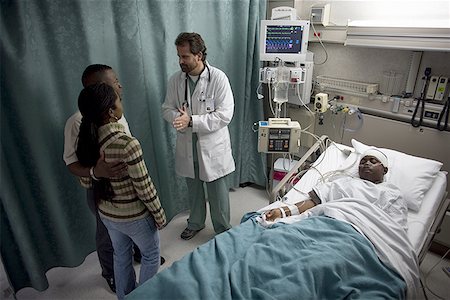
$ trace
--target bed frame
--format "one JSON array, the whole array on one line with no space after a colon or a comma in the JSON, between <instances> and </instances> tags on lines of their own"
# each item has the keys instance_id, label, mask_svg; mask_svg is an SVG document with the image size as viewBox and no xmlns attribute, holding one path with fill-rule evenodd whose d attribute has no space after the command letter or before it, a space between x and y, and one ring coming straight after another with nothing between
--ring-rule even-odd
<instances>
[{"instance_id":1,"label":"bed frame","mask_svg":"<svg viewBox=\"0 0 450 300\"><path fill-rule=\"evenodd\" d=\"M437 211L435 219L434 219L431 227L427 234L427 237L423 246L418 256L419 262L420 263L422 262L427 252L428 251L435 236L440 230L443 221L447 210L449 209L450 205L450 198L447 198L448 192L446 192L440 202L439 207Z\"/></svg>"},{"instance_id":2,"label":"bed frame","mask_svg":"<svg viewBox=\"0 0 450 300\"><path fill-rule=\"evenodd\" d=\"M279 197L284 196L287 192L286 187L289 180L302 169L302 167L309 157L316 154L322 150L329 140L329 139L326 135L322 135L311 147L305 154L284 177L272 190L270 194L270 199L271 203L275 201ZM430 247L432 240L433 242L434 237L439 231L446 213L450 205L450 198L447 198L448 192L446 192L440 201L439 206L431 227L428 231L426 240L418 255L419 263L421 263Z\"/></svg>"},{"instance_id":3,"label":"bed frame","mask_svg":"<svg viewBox=\"0 0 450 300\"><path fill-rule=\"evenodd\" d=\"M309 157L313 155L316 155L318 151L322 150L329 140L329 139L326 135L322 135L310 148L294 166L272 190L270 194L270 203L275 202L279 196L284 196L287 192L286 185L290 178L297 174Z\"/></svg>"}]
</instances>

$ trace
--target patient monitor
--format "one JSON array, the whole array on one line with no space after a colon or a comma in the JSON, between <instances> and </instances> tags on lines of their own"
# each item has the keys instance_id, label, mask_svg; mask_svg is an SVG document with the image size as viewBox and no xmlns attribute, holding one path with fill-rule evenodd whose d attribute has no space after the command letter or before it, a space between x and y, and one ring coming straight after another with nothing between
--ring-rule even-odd
<instances>
[{"instance_id":1,"label":"patient monitor","mask_svg":"<svg viewBox=\"0 0 450 300\"><path fill-rule=\"evenodd\" d=\"M260 69L259 77L260 86L263 84L267 86L267 92L272 113L274 117L266 121L259 121L258 138L258 152L269 153L298 153L300 149L300 136L301 128L299 123L288 118L282 118L283 105L289 103L306 106L310 101L310 93L312 84L313 56L311 52L307 52L310 20L297 20L295 10L284 7L275 11L281 13L273 15L271 20L262 20L260 35L260 60L264 62L264 66ZM263 99L264 95L258 94L258 99ZM276 107L271 106L273 101Z\"/></svg>"},{"instance_id":2,"label":"patient monitor","mask_svg":"<svg viewBox=\"0 0 450 300\"><path fill-rule=\"evenodd\" d=\"M269 118L268 121L259 121L258 142L258 152L271 153L294 153L299 152L300 144L300 138L301 128L299 123L288 118Z\"/></svg>"}]
</instances>

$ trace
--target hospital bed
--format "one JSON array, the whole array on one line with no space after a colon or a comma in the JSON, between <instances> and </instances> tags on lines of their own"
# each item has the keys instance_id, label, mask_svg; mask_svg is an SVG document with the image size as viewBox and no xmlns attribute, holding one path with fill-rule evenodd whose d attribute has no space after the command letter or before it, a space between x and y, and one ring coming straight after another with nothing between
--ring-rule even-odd
<instances>
[{"instance_id":1,"label":"hospital bed","mask_svg":"<svg viewBox=\"0 0 450 300\"><path fill-rule=\"evenodd\" d=\"M289 227L282 223L274 224L269 231L255 221L262 211L296 202L320 180L355 173L355 164L366 145L355 141L352 148L340 144L330 143L324 135L273 190L272 197L282 199L272 203L255 213L246 214L240 225L216 237L185 256L128 295L126 299L255 299L285 299L312 298L318 295L322 298L367 297L398 298L390 289L397 285L406 289L391 270L383 269L373 249L368 250L350 238L356 233L356 240L363 235L339 223L335 224L330 218L318 221L330 223L326 230L314 223L303 225L303 221L294 223L298 227ZM417 263L422 260L442 220L450 201L446 198L447 174L440 170L441 163L411 156L388 149L381 149L389 154L391 173L400 167L406 168L401 175L406 181L407 196L413 196L407 206L413 208L408 211L408 237ZM334 238L331 248L336 248L336 254L321 256L321 247L330 247L321 245L322 236L328 235ZM300 171L310 156L318 157L306 173ZM366 285L377 286L381 294L363 294ZM413 176L407 166L406 161L413 168L421 168L425 175ZM291 189L284 189L297 173L303 176ZM386 179L394 182L399 179L393 176ZM345 289L354 284L356 288ZM411 258L405 258L405 264ZM335 230L333 226L340 227Z\"/></svg>"}]
</instances>

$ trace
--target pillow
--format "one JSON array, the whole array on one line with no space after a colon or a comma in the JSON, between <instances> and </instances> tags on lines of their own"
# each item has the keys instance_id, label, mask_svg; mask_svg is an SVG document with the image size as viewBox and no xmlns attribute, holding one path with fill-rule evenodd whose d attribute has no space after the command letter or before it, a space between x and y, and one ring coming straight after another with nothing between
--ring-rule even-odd
<instances>
[{"instance_id":1,"label":"pillow","mask_svg":"<svg viewBox=\"0 0 450 300\"><path fill-rule=\"evenodd\" d=\"M385 177L384 181L391 183L397 186L401 191L409 209L413 211L418 211L422 203L425 194L430 188L435 178L443 165L441 162L409 155L398 151L384 148L377 148L381 151L388 157L388 171ZM375 148L377 147L368 146L362 143L352 139L352 145L356 152L347 158L342 167L348 167L353 163L349 169L350 175L358 176L358 167L361 156L368 148Z\"/></svg>"}]
</instances>

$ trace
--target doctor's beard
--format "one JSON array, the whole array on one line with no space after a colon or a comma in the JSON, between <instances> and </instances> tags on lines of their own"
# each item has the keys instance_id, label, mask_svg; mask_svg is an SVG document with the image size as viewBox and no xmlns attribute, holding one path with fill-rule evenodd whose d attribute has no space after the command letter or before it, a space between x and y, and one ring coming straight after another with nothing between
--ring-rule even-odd
<instances>
[{"instance_id":1,"label":"doctor's beard","mask_svg":"<svg viewBox=\"0 0 450 300\"><path fill-rule=\"evenodd\" d=\"M182 72L187 73L191 72L194 69L189 67L191 66L184 64L180 64L180 69L181 67Z\"/></svg>"}]
</instances>

